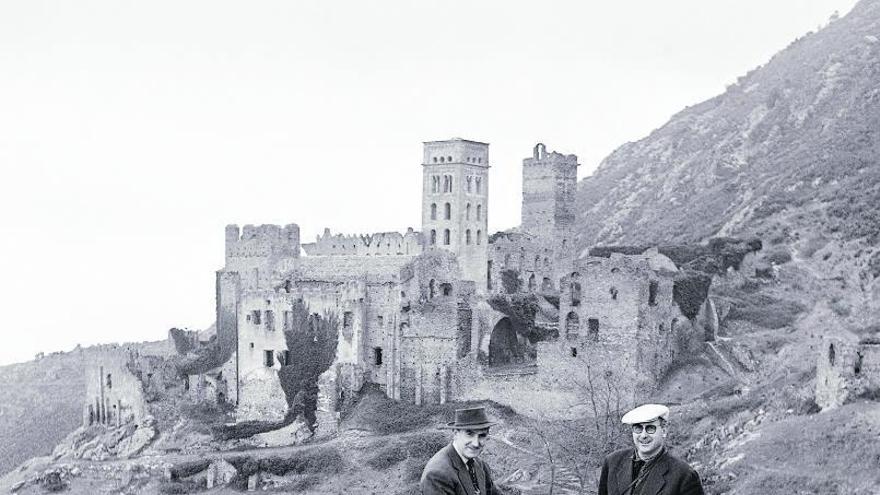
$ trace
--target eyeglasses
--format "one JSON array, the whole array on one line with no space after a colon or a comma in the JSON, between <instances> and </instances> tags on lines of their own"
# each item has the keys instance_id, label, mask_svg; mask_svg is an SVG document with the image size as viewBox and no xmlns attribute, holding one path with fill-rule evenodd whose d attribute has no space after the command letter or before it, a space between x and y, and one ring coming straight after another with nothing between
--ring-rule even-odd
<instances>
[{"instance_id":1,"label":"eyeglasses","mask_svg":"<svg viewBox=\"0 0 880 495\"><path fill-rule=\"evenodd\" d=\"M641 424L632 424L631 427L633 434L641 434L643 430L649 434L655 434L659 426L654 424L643 425Z\"/></svg>"}]
</instances>

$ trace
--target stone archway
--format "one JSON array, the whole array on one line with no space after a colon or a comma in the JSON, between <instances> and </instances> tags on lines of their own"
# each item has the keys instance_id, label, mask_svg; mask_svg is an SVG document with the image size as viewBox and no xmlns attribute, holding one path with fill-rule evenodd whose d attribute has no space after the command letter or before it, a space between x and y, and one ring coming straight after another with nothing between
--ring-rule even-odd
<instances>
[{"instance_id":1,"label":"stone archway","mask_svg":"<svg viewBox=\"0 0 880 495\"><path fill-rule=\"evenodd\" d=\"M511 321L508 317L504 317L497 322L492 330L489 345L488 362L489 366L502 366L510 364L517 363L522 361L522 351L520 348L516 334Z\"/></svg>"}]
</instances>

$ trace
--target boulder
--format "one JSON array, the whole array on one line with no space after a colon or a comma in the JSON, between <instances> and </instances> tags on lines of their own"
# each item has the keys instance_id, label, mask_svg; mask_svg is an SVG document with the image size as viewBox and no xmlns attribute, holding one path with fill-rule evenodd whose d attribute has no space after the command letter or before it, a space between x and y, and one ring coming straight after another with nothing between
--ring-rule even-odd
<instances>
[{"instance_id":1,"label":"boulder","mask_svg":"<svg viewBox=\"0 0 880 495\"><path fill-rule=\"evenodd\" d=\"M121 441L117 446L117 456L120 458L130 458L140 453L156 436L156 430L152 427L146 426L142 426L134 430L133 434Z\"/></svg>"}]
</instances>

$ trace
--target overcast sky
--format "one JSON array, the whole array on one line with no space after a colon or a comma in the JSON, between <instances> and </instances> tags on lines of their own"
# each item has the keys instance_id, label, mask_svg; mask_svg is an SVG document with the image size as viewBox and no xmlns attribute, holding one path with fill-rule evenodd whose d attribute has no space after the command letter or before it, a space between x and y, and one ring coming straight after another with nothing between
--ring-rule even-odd
<instances>
[{"instance_id":1,"label":"overcast sky","mask_svg":"<svg viewBox=\"0 0 880 495\"><path fill-rule=\"evenodd\" d=\"M678 111L717 94L798 37L826 23L832 12L848 13L854 0L669 0L512 2L417 1L74 1L3 0L0 4L0 258L1 364L30 359L38 351L68 350L78 344L164 339L169 327L207 328L214 319L214 271L223 265L225 224L298 223L305 242L329 226L334 232L364 233L420 227L421 141L462 137L491 143L490 230L500 230L519 224L521 164L536 142L580 157L579 177L585 177L618 145L644 137Z\"/></svg>"}]
</instances>

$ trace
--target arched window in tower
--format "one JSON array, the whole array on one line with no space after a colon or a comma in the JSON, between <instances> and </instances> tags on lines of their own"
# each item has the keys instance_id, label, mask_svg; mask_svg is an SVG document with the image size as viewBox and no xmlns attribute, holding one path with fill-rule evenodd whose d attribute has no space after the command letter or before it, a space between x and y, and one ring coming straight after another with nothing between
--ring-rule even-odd
<instances>
[{"instance_id":1,"label":"arched window in tower","mask_svg":"<svg viewBox=\"0 0 880 495\"><path fill-rule=\"evenodd\" d=\"M445 229L444 232L444 245L450 245L451 239L451 234L449 229Z\"/></svg>"},{"instance_id":2,"label":"arched window in tower","mask_svg":"<svg viewBox=\"0 0 880 495\"><path fill-rule=\"evenodd\" d=\"M470 220L471 216L471 205L472 204L468 203L466 205L466 220Z\"/></svg>"},{"instance_id":3,"label":"arched window in tower","mask_svg":"<svg viewBox=\"0 0 880 495\"><path fill-rule=\"evenodd\" d=\"M445 157L440 157L440 161L441 163L445 163Z\"/></svg>"},{"instance_id":4,"label":"arched window in tower","mask_svg":"<svg viewBox=\"0 0 880 495\"><path fill-rule=\"evenodd\" d=\"M432 220L436 220L437 218L437 207L436 203L432 203L430 209L430 219Z\"/></svg>"},{"instance_id":5,"label":"arched window in tower","mask_svg":"<svg viewBox=\"0 0 880 495\"><path fill-rule=\"evenodd\" d=\"M482 235L481 230L478 230L476 236L476 244L479 245L481 244L481 239Z\"/></svg>"},{"instance_id":6,"label":"arched window in tower","mask_svg":"<svg viewBox=\"0 0 880 495\"><path fill-rule=\"evenodd\" d=\"M444 206L444 219L449 220L451 219L451 204L447 202Z\"/></svg>"},{"instance_id":7,"label":"arched window in tower","mask_svg":"<svg viewBox=\"0 0 880 495\"><path fill-rule=\"evenodd\" d=\"M471 230L467 229L469 230L466 230L466 244L469 245L471 244Z\"/></svg>"},{"instance_id":8,"label":"arched window in tower","mask_svg":"<svg viewBox=\"0 0 880 495\"><path fill-rule=\"evenodd\" d=\"M436 230L432 229L430 232L430 243L431 245L435 245L436 243Z\"/></svg>"},{"instance_id":9,"label":"arched window in tower","mask_svg":"<svg viewBox=\"0 0 880 495\"><path fill-rule=\"evenodd\" d=\"M475 189L477 194L481 194L481 186L482 178L478 176L476 177L475 178Z\"/></svg>"},{"instance_id":10,"label":"arched window in tower","mask_svg":"<svg viewBox=\"0 0 880 495\"><path fill-rule=\"evenodd\" d=\"M473 176L467 176L466 179L466 189L467 193L471 193L472 191L472 186Z\"/></svg>"},{"instance_id":11,"label":"arched window in tower","mask_svg":"<svg viewBox=\"0 0 880 495\"><path fill-rule=\"evenodd\" d=\"M451 175L444 175L443 178L443 191L444 193L453 191L453 176Z\"/></svg>"},{"instance_id":12,"label":"arched window in tower","mask_svg":"<svg viewBox=\"0 0 880 495\"><path fill-rule=\"evenodd\" d=\"M478 204L476 210L476 220L481 220L482 218L482 205Z\"/></svg>"}]
</instances>

